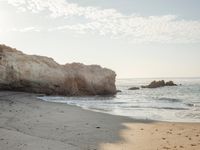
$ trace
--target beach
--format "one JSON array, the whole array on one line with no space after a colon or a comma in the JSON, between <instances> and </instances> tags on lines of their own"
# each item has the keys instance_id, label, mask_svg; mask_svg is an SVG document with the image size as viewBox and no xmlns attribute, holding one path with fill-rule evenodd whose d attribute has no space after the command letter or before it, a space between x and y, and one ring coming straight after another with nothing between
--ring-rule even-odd
<instances>
[{"instance_id":1,"label":"beach","mask_svg":"<svg viewBox=\"0 0 200 150\"><path fill-rule=\"evenodd\" d=\"M101 147L102 150L135 150L133 149L140 150L199 150L200 148L200 124L196 123L163 123L157 122L155 123L139 123L125 124L123 125L127 128L120 132L120 134L123 140L121 142L113 143L102 144Z\"/></svg>"},{"instance_id":2,"label":"beach","mask_svg":"<svg viewBox=\"0 0 200 150\"><path fill-rule=\"evenodd\" d=\"M200 150L200 8L200 0L174 0L148 0L127 0L123 1L109 0L9 0L0 0L0 137L0 150Z\"/></svg>"},{"instance_id":3,"label":"beach","mask_svg":"<svg viewBox=\"0 0 200 150\"><path fill-rule=\"evenodd\" d=\"M141 120L137 120L126 117L116 116L82 109L78 107L60 103L45 102L37 98L42 95L28 93L0 91L0 150L48 150L117 150L130 150L134 149L141 150L171 149L176 150L182 149L191 150L200 150L200 123L182 123L164 122Z\"/></svg>"}]
</instances>

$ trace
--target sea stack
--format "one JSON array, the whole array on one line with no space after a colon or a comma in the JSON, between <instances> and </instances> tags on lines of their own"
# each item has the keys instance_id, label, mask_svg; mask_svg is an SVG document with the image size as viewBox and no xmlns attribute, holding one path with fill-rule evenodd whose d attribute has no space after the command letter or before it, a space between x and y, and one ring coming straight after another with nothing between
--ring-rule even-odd
<instances>
[{"instance_id":1,"label":"sea stack","mask_svg":"<svg viewBox=\"0 0 200 150\"><path fill-rule=\"evenodd\" d=\"M116 75L114 71L102 67L97 65L84 65L80 63L76 63L61 65L56 62L51 58L46 57L42 56L32 55L27 55L17 50L10 47L4 45L0 45L0 90L8 90L29 92L38 93L43 93L49 95L64 95L68 96L83 95L112 95L116 93L115 79Z\"/></svg>"}]
</instances>

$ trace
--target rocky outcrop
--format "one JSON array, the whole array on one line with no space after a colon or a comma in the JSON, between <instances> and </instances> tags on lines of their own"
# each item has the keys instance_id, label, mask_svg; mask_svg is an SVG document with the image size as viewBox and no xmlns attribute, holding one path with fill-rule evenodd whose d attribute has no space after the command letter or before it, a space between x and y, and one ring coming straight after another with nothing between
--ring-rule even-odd
<instances>
[{"instance_id":1,"label":"rocky outcrop","mask_svg":"<svg viewBox=\"0 0 200 150\"><path fill-rule=\"evenodd\" d=\"M0 45L0 90L10 90L31 92L38 93L44 93L50 95L107 95L116 93L115 79L116 75L114 71L95 65L84 65L79 63L75 63L63 65L60 65L51 58L41 56L31 55L27 55L17 50L10 47L4 45Z\"/></svg>"},{"instance_id":2,"label":"rocky outcrop","mask_svg":"<svg viewBox=\"0 0 200 150\"><path fill-rule=\"evenodd\" d=\"M173 81L169 81L165 83L165 86L176 86L178 85L173 82Z\"/></svg>"},{"instance_id":3,"label":"rocky outcrop","mask_svg":"<svg viewBox=\"0 0 200 150\"><path fill-rule=\"evenodd\" d=\"M137 87L132 87L127 90L139 90L141 88Z\"/></svg>"},{"instance_id":4,"label":"rocky outcrop","mask_svg":"<svg viewBox=\"0 0 200 150\"><path fill-rule=\"evenodd\" d=\"M157 88L167 86L177 86L176 83L175 85L173 81L169 81L165 83L165 81L163 80L159 81L154 81L149 84L150 85L144 86L140 86L143 88Z\"/></svg>"}]
</instances>

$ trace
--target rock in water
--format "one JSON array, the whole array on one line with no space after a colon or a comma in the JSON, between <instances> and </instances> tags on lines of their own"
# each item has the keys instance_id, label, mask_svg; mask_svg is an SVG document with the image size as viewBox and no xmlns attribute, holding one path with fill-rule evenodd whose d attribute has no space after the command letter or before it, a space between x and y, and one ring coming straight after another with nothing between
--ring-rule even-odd
<instances>
[{"instance_id":1,"label":"rock in water","mask_svg":"<svg viewBox=\"0 0 200 150\"><path fill-rule=\"evenodd\" d=\"M137 87L132 87L127 90L139 90L141 88Z\"/></svg>"},{"instance_id":2,"label":"rock in water","mask_svg":"<svg viewBox=\"0 0 200 150\"><path fill-rule=\"evenodd\" d=\"M171 81L169 81L165 83L165 86L176 86L178 85L173 83L175 82Z\"/></svg>"},{"instance_id":3,"label":"rock in water","mask_svg":"<svg viewBox=\"0 0 200 150\"><path fill-rule=\"evenodd\" d=\"M159 81L152 81L149 85L145 86L142 86L142 88L153 88L164 87L165 85L165 81L163 80Z\"/></svg>"},{"instance_id":4,"label":"rock in water","mask_svg":"<svg viewBox=\"0 0 200 150\"><path fill-rule=\"evenodd\" d=\"M169 81L165 83L165 81L163 80L159 81L152 81L149 85L145 86L142 86L142 88L155 88L167 86L178 86L172 82L174 81Z\"/></svg>"},{"instance_id":5,"label":"rock in water","mask_svg":"<svg viewBox=\"0 0 200 150\"><path fill-rule=\"evenodd\" d=\"M116 90L116 93L121 93L123 91L119 90Z\"/></svg>"},{"instance_id":6,"label":"rock in water","mask_svg":"<svg viewBox=\"0 0 200 150\"><path fill-rule=\"evenodd\" d=\"M116 93L115 79L116 75L114 71L101 67L97 65L84 65L79 63L75 63L63 65L60 65L51 58L41 56L31 55L27 55L17 50L10 47L4 45L0 45L0 90L10 90L30 92L39 93L44 93L50 95L107 95L111 95Z\"/></svg>"}]
</instances>

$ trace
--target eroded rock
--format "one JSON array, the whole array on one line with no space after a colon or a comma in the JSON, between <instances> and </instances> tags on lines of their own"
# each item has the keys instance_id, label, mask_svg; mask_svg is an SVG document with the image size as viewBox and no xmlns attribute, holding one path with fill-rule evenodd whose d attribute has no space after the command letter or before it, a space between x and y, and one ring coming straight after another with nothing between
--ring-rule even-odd
<instances>
[{"instance_id":1,"label":"eroded rock","mask_svg":"<svg viewBox=\"0 0 200 150\"><path fill-rule=\"evenodd\" d=\"M114 71L101 67L97 65L84 65L80 63L75 63L63 65L58 64L51 58L46 57L42 56L31 55L27 55L17 50L10 47L4 45L0 45L0 90L10 90L30 92L39 93L44 93L50 95L107 95L116 93L115 79L116 75Z\"/></svg>"}]
</instances>

